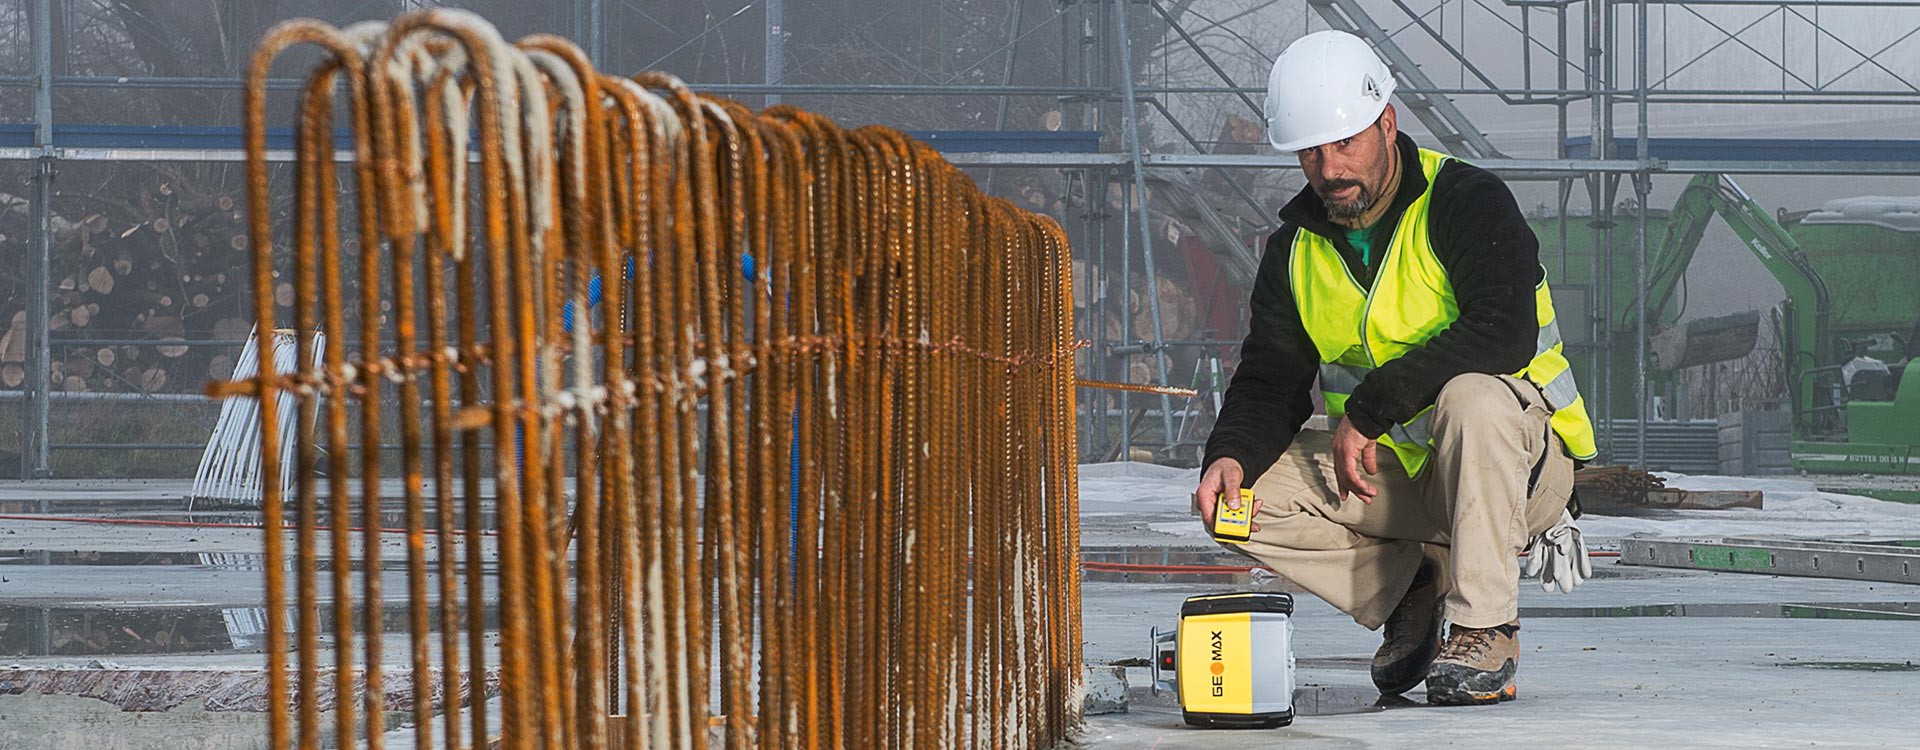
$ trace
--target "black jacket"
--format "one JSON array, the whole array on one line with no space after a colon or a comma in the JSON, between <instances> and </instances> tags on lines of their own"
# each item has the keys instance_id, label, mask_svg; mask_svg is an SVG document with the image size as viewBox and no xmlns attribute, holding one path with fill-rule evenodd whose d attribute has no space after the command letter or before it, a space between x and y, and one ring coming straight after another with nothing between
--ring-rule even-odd
<instances>
[{"instance_id":1,"label":"black jacket","mask_svg":"<svg viewBox=\"0 0 1920 750\"><path fill-rule=\"evenodd\" d=\"M1534 289L1542 278L1537 241L1507 186L1489 171L1451 160L1436 173L1429 211L1430 242L1454 290L1460 317L1425 344L1372 370L1346 401L1347 418L1365 435L1376 438L1392 424L1405 422L1433 403L1444 383L1463 373L1509 374L1521 370L1532 360L1537 336ZM1206 449L1205 466L1222 457L1236 458L1244 468L1248 488L1281 456L1312 411L1310 390L1317 374L1319 357L1300 320L1289 277L1291 247L1298 231L1303 229L1330 239L1358 281L1371 286L1376 268L1364 266L1338 226L1331 223L1323 203L1309 186L1278 212L1283 226L1269 238L1251 296L1249 332ZM1397 140L1402 178L1388 210L1369 231L1377 266L1406 207L1427 188L1414 142L1403 133Z\"/></svg>"}]
</instances>

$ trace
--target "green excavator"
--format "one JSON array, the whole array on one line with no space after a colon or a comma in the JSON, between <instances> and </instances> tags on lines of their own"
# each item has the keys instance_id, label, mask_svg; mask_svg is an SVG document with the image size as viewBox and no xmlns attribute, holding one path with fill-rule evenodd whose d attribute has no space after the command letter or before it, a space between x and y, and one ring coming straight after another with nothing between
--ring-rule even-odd
<instances>
[{"instance_id":1,"label":"green excavator","mask_svg":"<svg viewBox=\"0 0 1920 750\"><path fill-rule=\"evenodd\" d=\"M1668 215L1663 239L1654 256L1647 293L1649 320L1661 321L1678 317L1669 307L1712 216L1719 216L1786 291L1776 322L1792 424L1791 462L1797 470L1821 473L1920 474L1920 375L1903 377L1920 353L1920 319L1910 329L1887 331L1835 327L1835 297L1798 240L1727 176L1704 173L1691 180ZM1751 314L1693 321L1657 336L1652 344L1660 369L1669 370L1744 357L1755 346L1761 315Z\"/></svg>"}]
</instances>

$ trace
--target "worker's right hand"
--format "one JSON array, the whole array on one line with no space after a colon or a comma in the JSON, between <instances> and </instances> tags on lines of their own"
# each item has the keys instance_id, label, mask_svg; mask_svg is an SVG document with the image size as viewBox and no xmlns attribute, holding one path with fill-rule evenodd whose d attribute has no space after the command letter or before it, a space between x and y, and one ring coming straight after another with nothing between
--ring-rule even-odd
<instances>
[{"instance_id":1,"label":"worker's right hand","mask_svg":"<svg viewBox=\"0 0 1920 750\"><path fill-rule=\"evenodd\" d=\"M1214 524L1216 502L1224 498L1231 508L1237 509L1240 502L1239 492L1245 477L1243 466L1236 459L1224 457L1216 460L1206 468L1193 498L1195 506L1201 514L1204 527L1211 533ZM1257 517L1263 502L1256 497L1252 504L1250 515ZM1252 523L1249 530L1258 532L1258 523Z\"/></svg>"},{"instance_id":2,"label":"worker's right hand","mask_svg":"<svg viewBox=\"0 0 1920 750\"><path fill-rule=\"evenodd\" d=\"M1342 419L1334 431L1332 449L1336 472L1336 483L1341 501L1350 495L1356 496L1364 503L1371 504L1380 491L1363 477L1379 473L1376 456L1377 441L1367 437L1353 426L1352 420Z\"/></svg>"}]
</instances>

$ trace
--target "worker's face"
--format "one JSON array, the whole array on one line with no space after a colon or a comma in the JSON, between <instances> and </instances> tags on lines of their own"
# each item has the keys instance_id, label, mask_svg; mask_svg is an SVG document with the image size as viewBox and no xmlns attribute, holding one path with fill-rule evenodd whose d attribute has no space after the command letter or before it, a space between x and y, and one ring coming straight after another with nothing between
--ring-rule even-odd
<instances>
[{"instance_id":1,"label":"worker's face","mask_svg":"<svg viewBox=\"0 0 1920 750\"><path fill-rule=\"evenodd\" d=\"M1349 221L1361 217L1384 196L1390 195L1391 163L1397 131L1395 127L1393 107L1388 106L1377 121L1366 129L1344 140L1296 151L1296 155L1311 187L1327 207L1329 217L1337 221Z\"/></svg>"}]
</instances>

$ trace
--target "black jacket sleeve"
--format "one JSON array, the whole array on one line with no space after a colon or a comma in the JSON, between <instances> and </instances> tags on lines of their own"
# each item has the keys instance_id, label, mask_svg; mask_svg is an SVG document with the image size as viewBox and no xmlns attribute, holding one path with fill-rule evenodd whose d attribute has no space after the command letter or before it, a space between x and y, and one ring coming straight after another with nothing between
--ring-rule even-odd
<instances>
[{"instance_id":1,"label":"black jacket sleeve","mask_svg":"<svg viewBox=\"0 0 1920 750\"><path fill-rule=\"evenodd\" d=\"M1244 486L1249 487L1277 461L1312 411L1310 389L1317 373L1318 357L1299 317L1288 276L1288 260L1296 227L1284 226L1269 238L1250 299L1249 332L1241 348L1241 359L1222 401L1221 411L1207 443L1203 467L1224 456L1236 459L1245 470Z\"/></svg>"},{"instance_id":2,"label":"black jacket sleeve","mask_svg":"<svg viewBox=\"0 0 1920 750\"><path fill-rule=\"evenodd\" d=\"M1430 241L1447 274L1460 310L1457 320L1426 343L1372 370L1355 389L1345 406L1351 419L1363 433L1375 438L1391 424L1406 422L1434 402L1441 388L1455 376L1471 372L1506 375L1523 369L1532 360L1537 336L1535 289L1542 278L1538 242L1507 186L1490 172L1461 162L1451 162L1435 176L1429 216Z\"/></svg>"}]
</instances>

